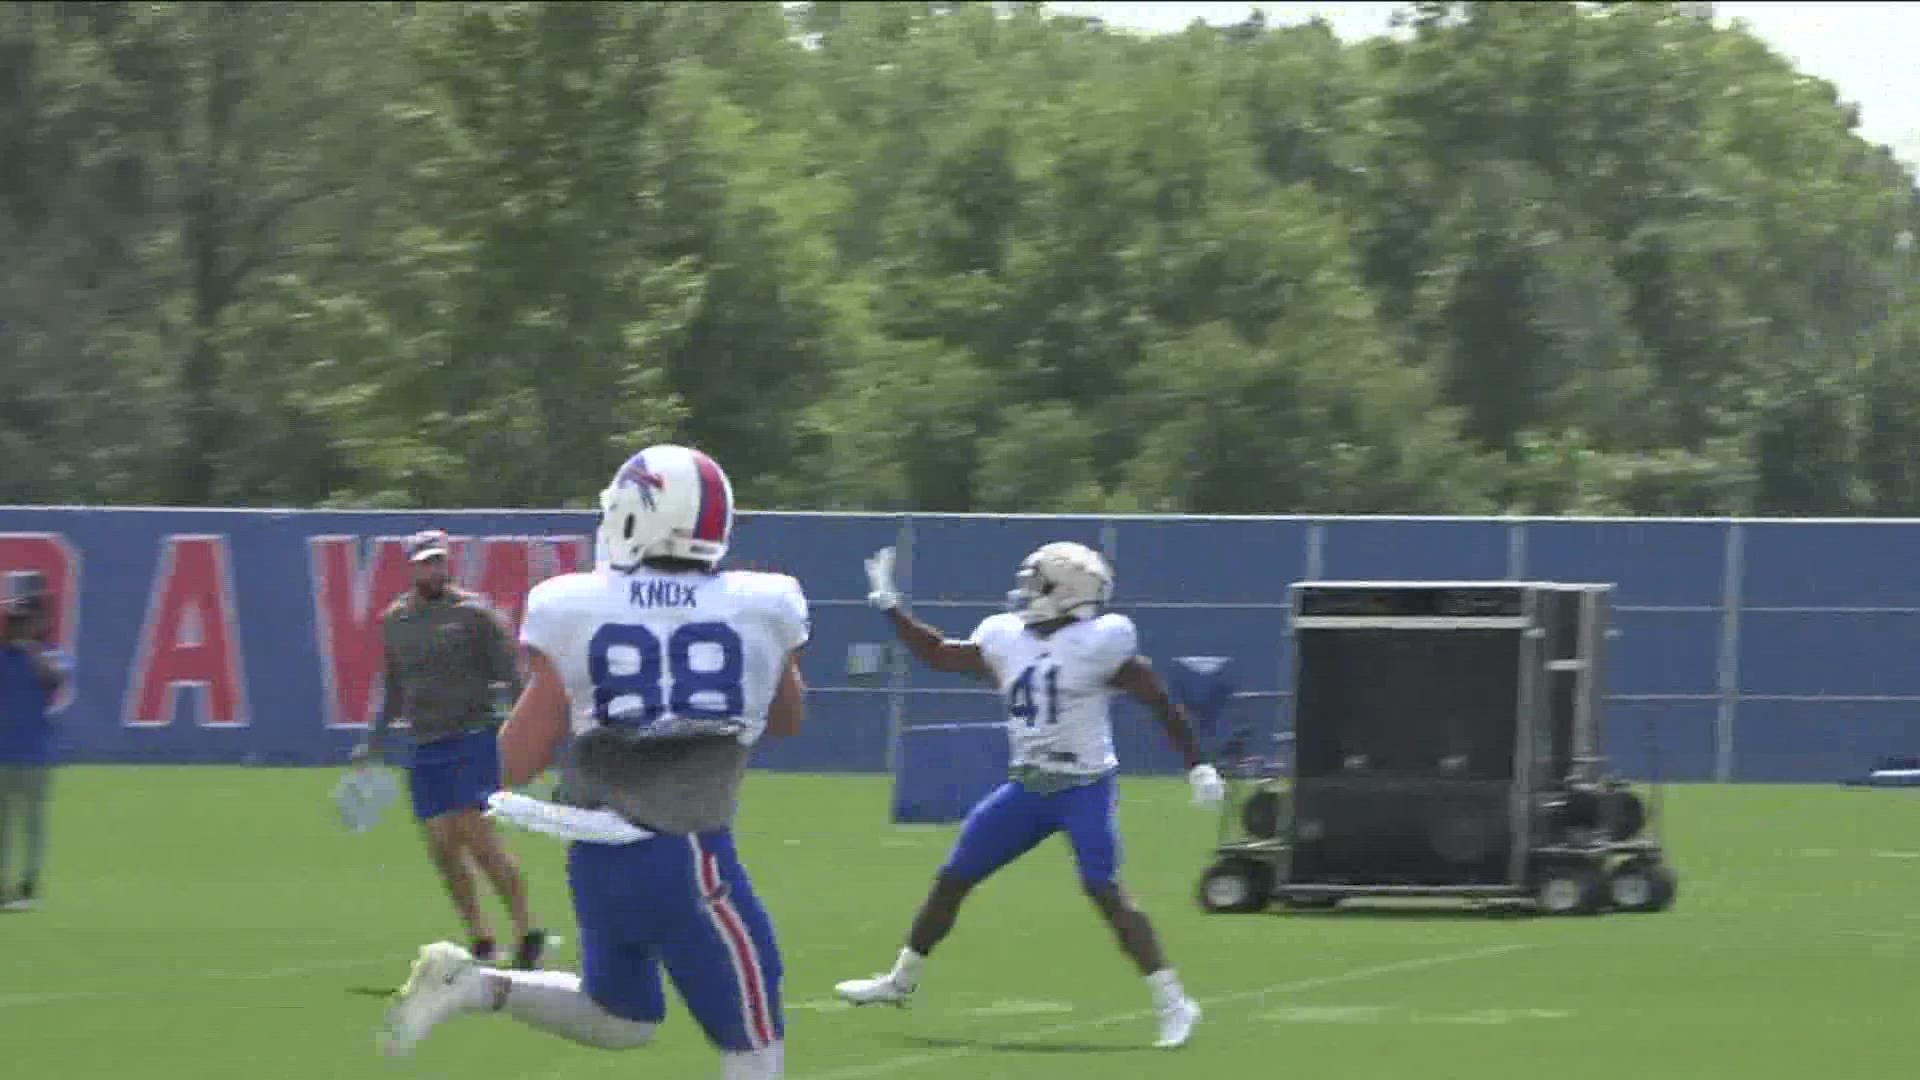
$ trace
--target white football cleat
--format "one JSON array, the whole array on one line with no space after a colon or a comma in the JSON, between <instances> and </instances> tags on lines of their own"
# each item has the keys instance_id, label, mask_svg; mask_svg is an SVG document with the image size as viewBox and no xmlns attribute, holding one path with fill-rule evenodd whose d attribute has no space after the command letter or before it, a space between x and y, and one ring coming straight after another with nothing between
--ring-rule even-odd
<instances>
[{"instance_id":1,"label":"white football cleat","mask_svg":"<svg viewBox=\"0 0 1920 1080\"><path fill-rule=\"evenodd\" d=\"M870 978L844 981L835 985L835 993L842 999L855 1006L886 1004L904 1007L911 997L914 989L901 987L890 975L881 975Z\"/></svg>"},{"instance_id":2,"label":"white football cleat","mask_svg":"<svg viewBox=\"0 0 1920 1080\"><path fill-rule=\"evenodd\" d=\"M1201 1017L1201 1010L1198 1004L1190 998L1183 997L1177 1003L1158 1010L1160 1038L1154 1044L1156 1048L1177 1048L1183 1046L1189 1039L1193 1029Z\"/></svg>"},{"instance_id":3,"label":"white football cleat","mask_svg":"<svg viewBox=\"0 0 1920 1080\"><path fill-rule=\"evenodd\" d=\"M393 997L375 1041L382 1053L390 1057L406 1056L437 1025L457 1014L475 1008L482 991L480 966L467 950L448 942L437 942L421 949L405 984Z\"/></svg>"}]
</instances>

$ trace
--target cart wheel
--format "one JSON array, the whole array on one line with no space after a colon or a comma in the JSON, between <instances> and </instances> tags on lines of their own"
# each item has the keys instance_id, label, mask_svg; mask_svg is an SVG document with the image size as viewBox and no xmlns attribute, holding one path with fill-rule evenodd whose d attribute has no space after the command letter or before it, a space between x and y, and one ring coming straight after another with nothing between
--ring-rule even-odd
<instances>
[{"instance_id":1,"label":"cart wheel","mask_svg":"<svg viewBox=\"0 0 1920 1080\"><path fill-rule=\"evenodd\" d=\"M1208 869L1200 881L1198 897L1201 908L1210 913L1244 913L1262 911L1270 900L1273 870L1267 864L1245 859L1234 859L1221 862Z\"/></svg>"},{"instance_id":2,"label":"cart wheel","mask_svg":"<svg viewBox=\"0 0 1920 1080\"><path fill-rule=\"evenodd\" d=\"M1285 798L1279 791L1262 790L1249 797L1241 810L1241 823L1248 836L1258 839L1271 839L1279 835L1285 811Z\"/></svg>"},{"instance_id":3,"label":"cart wheel","mask_svg":"<svg viewBox=\"0 0 1920 1080\"><path fill-rule=\"evenodd\" d=\"M1589 915L1597 913L1603 906L1607 893L1602 876L1593 866L1580 863L1561 863L1544 866L1535 879L1535 896L1541 913L1551 915Z\"/></svg>"},{"instance_id":4,"label":"cart wheel","mask_svg":"<svg viewBox=\"0 0 1920 1080\"><path fill-rule=\"evenodd\" d=\"M1616 842L1624 842L1636 836L1644 829L1646 822L1646 808L1642 800L1633 792L1623 788L1606 793L1605 799L1607 806L1606 818L1609 836Z\"/></svg>"},{"instance_id":5,"label":"cart wheel","mask_svg":"<svg viewBox=\"0 0 1920 1080\"><path fill-rule=\"evenodd\" d=\"M1602 797L1598 792L1583 786L1576 786L1567 791L1560 809L1560 822L1562 827L1570 829L1589 829L1600 826L1603 810Z\"/></svg>"},{"instance_id":6,"label":"cart wheel","mask_svg":"<svg viewBox=\"0 0 1920 1080\"><path fill-rule=\"evenodd\" d=\"M1615 908L1624 912L1657 912L1669 909L1677 897L1677 879L1670 868L1651 858L1633 858L1623 862L1609 874L1606 883L1608 898Z\"/></svg>"}]
</instances>

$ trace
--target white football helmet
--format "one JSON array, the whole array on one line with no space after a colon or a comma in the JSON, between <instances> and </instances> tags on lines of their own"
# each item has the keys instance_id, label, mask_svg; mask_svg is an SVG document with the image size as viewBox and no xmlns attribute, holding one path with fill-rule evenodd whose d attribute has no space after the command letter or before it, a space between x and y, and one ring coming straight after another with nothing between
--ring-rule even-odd
<instances>
[{"instance_id":1,"label":"white football helmet","mask_svg":"<svg viewBox=\"0 0 1920 1080\"><path fill-rule=\"evenodd\" d=\"M597 537L598 559L614 571L631 572L645 558L671 557L716 565L727 550L733 518L732 486L723 470L706 454L687 447L665 444L648 447L628 459L600 495L602 518Z\"/></svg>"},{"instance_id":2,"label":"white football helmet","mask_svg":"<svg viewBox=\"0 0 1920 1080\"><path fill-rule=\"evenodd\" d=\"M1094 618L1111 597L1114 574L1102 554L1076 542L1053 542L1040 547L1022 561L1016 576L1016 588L1008 594L1009 607L1026 623L1034 624L1065 617L1085 620Z\"/></svg>"}]
</instances>

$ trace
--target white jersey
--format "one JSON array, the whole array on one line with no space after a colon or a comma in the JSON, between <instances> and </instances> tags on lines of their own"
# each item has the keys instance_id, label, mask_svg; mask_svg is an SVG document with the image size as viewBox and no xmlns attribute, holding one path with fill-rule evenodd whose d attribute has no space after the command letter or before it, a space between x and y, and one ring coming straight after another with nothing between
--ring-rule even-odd
<instances>
[{"instance_id":1,"label":"white jersey","mask_svg":"<svg viewBox=\"0 0 1920 1080\"><path fill-rule=\"evenodd\" d=\"M997 614L982 621L968 640L978 646L995 676L1007 706L1011 764L1062 773L1096 775L1117 768L1109 709L1115 673L1137 653L1138 637L1134 623L1125 616L1111 613L1067 625L1045 637L1032 633L1016 614Z\"/></svg>"},{"instance_id":2,"label":"white jersey","mask_svg":"<svg viewBox=\"0 0 1920 1080\"><path fill-rule=\"evenodd\" d=\"M550 657L565 682L574 735L612 726L633 737L726 734L749 746L765 731L767 713L791 652L809 639L809 608L798 581L785 575L740 571L711 574L642 569L629 573L600 570L556 576L537 585L528 597L520 641Z\"/></svg>"}]
</instances>

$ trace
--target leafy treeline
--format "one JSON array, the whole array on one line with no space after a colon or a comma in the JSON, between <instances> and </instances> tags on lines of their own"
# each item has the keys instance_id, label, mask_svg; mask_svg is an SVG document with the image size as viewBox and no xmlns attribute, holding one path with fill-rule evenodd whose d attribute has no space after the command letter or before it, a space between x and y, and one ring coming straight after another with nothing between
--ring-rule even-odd
<instances>
[{"instance_id":1,"label":"leafy treeline","mask_svg":"<svg viewBox=\"0 0 1920 1080\"><path fill-rule=\"evenodd\" d=\"M1413 4L1407 38L1344 45L1324 27L1244 25L1147 38L1025 5L936 3L6 3L0 22L0 502L274 505L578 505L633 446L671 436L720 455L750 507L994 511L1920 513L1920 215L1911 172L1854 133L1849 107L1752 37L1667 4Z\"/></svg>"}]
</instances>

